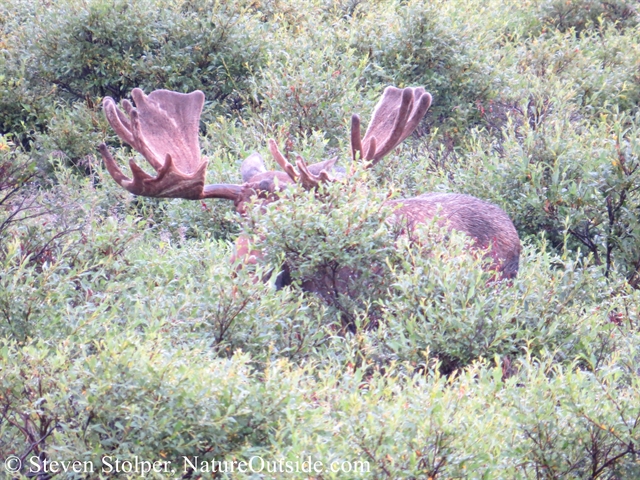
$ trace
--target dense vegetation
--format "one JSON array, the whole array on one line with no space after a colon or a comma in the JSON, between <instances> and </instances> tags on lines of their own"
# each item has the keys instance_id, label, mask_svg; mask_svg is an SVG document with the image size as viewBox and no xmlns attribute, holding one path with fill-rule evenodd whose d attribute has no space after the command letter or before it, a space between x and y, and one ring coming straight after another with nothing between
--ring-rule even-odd
<instances>
[{"instance_id":1,"label":"dense vegetation","mask_svg":"<svg viewBox=\"0 0 640 480\"><path fill-rule=\"evenodd\" d=\"M369 462L368 473L218 473L223 478L640 478L640 16L632 0L281 0L221 2L213 0L7 0L0 5L0 462L13 455L25 462L19 476L45 461L91 461L99 468L110 458L172 461L184 478L212 478L183 468L183 456L239 462L259 455L267 461ZM268 137L313 162L338 154L353 174L316 194L293 189L264 211L257 208L242 220L224 200L197 202L136 198L115 185L96 156L96 146L106 140L123 165L133 153L116 139L100 111L102 97L127 98L135 86L207 93L201 140L210 182L239 183L239 163L255 149L267 156ZM519 277L511 282L495 282L468 248L468 239L425 226L419 247L381 221L388 213L381 201L432 191L463 192L494 202L512 216L524 245ZM371 172L349 166L348 117L358 111L365 122L385 85L425 85L435 103L416 133ZM316 271L350 265L359 270L352 296L327 299L253 280L277 270L286 261L298 280ZM255 272L229 264L234 240L243 231L267 254ZM60 473L56 478L98 478L98 473Z\"/></svg>"}]
</instances>

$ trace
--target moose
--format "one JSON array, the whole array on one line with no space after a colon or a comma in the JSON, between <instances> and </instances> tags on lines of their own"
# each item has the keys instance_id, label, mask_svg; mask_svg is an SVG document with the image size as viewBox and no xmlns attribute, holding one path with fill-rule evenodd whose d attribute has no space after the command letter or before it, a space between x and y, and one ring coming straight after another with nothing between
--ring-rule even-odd
<instances>
[{"instance_id":1,"label":"moose","mask_svg":"<svg viewBox=\"0 0 640 480\"><path fill-rule=\"evenodd\" d=\"M140 88L132 91L135 107L127 100L122 101L123 113L111 97L104 97L103 107L107 120L120 138L143 156L156 172L156 176L149 175L131 159L129 163L133 178L128 178L120 169L104 143L98 147L109 173L118 184L133 194L150 197L179 198L196 200L214 198L232 200L239 215L245 215L247 202L256 197L265 203L276 200L280 190L297 183L305 189L314 189L324 182L337 180L335 165L338 157L309 165L297 154L294 167L282 154L274 140L268 140L269 151L283 171L267 171L262 157L254 152L242 163L240 171L243 184L205 184L207 161L201 157L199 145L199 123L205 97L201 90L186 94L165 90L155 90L147 96ZM447 228L463 232L470 237L475 247L486 252L491 261L488 267L504 279L515 278L519 269L520 241L514 225L506 213L497 206L469 195L450 193L427 193L416 197L390 201L393 211L391 222L402 221L409 230L434 218ZM431 105L432 96L421 87L397 88L389 85L374 109L366 134L361 138L360 117L356 114L352 115L350 137L352 161L363 161L368 168L379 162L414 131ZM236 256L254 264L261 252L251 251L247 239L241 236L236 242ZM327 286L323 280L314 279L303 283L302 288L321 294ZM349 278L349 272L340 272L343 280Z\"/></svg>"}]
</instances>

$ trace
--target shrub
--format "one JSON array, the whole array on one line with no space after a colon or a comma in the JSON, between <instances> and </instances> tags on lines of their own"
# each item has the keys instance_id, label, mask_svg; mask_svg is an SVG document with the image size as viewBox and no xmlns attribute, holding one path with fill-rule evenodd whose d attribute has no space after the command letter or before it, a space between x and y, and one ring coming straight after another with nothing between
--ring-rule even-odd
<instances>
[{"instance_id":1,"label":"shrub","mask_svg":"<svg viewBox=\"0 0 640 480\"><path fill-rule=\"evenodd\" d=\"M474 51L473 43L469 42L463 29L453 27L439 11L440 5L419 0L407 2L393 2L368 8L362 8L365 13L352 19L352 44L360 54L369 58L364 74L368 82L379 85L393 84L398 86L425 85L435 100L430 112L437 125L444 124L452 130L479 121L474 103L487 97L492 78L483 66L481 53Z\"/></svg>"},{"instance_id":2,"label":"shrub","mask_svg":"<svg viewBox=\"0 0 640 480\"><path fill-rule=\"evenodd\" d=\"M100 342L92 345L61 345L43 356L44 345L36 345L19 350L13 345L4 345L1 353L4 366L1 426L6 434L13 434L14 443L8 446L8 453L35 457L41 469L45 458L56 458L62 461L93 461L95 472L114 464L116 459L165 458L179 474L189 474L183 468L183 455L224 459L245 453L254 454L268 449L269 434L296 395L295 389L284 388L277 364L270 367L274 381L260 382L253 375L246 356L238 355L229 360L210 359L197 369L171 359L159 338L142 347L137 340L106 334ZM22 377L27 369L40 372L35 376ZM207 352L191 351L205 360ZM25 470L34 464L25 462ZM7 432L6 421L11 425Z\"/></svg>"},{"instance_id":3,"label":"shrub","mask_svg":"<svg viewBox=\"0 0 640 480\"><path fill-rule=\"evenodd\" d=\"M11 454L36 461L92 461L99 470L107 459L168 460L184 478L320 477L325 478L638 478L639 375L638 199L637 33L631 22L588 19L589 11L566 13L567 28L545 20L546 7L573 8L576 3L452 0L436 4L415 0L215 2L145 0L128 5L111 0L12 1L0 8L0 120L9 133L0 138L0 463ZM119 187L94 158L91 145L111 136L97 107L102 94L126 95L133 86L206 89L210 101L203 119L202 154L209 159L208 183L239 183L239 162L254 150L265 152L265 139L275 137L289 158L297 151L311 163L346 151L348 114L360 111L365 122L384 85L422 84L435 95L433 114L412 138L370 171L351 164L343 180L311 192L291 187L269 206L254 205L245 221L237 217L230 202L137 198ZM383 202L430 191L468 193L501 205L514 220L524 244L518 278L497 282L464 236L425 225L409 239L385 221L390 212ZM324 472L213 472L184 470L183 457L232 462L248 461L254 454L272 462L323 461ZM228 261L239 231L266 254L260 265L240 269ZM273 281L284 265L293 276L293 284L277 291ZM314 295L313 281L336 280L335 288ZM122 164L132 155L125 147L116 155ZM329 471L333 461L352 471ZM98 477L96 472L60 478ZM34 476L24 468L15 477ZM122 471L109 478L131 478Z\"/></svg>"},{"instance_id":4,"label":"shrub","mask_svg":"<svg viewBox=\"0 0 640 480\"><path fill-rule=\"evenodd\" d=\"M560 248L565 242L573 250L581 249L592 255L596 263L605 265L607 274L614 269L627 276L633 285L637 284L637 264L640 253L637 249L638 225L636 211L638 203L638 174L637 119L623 113L602 118L596 125L573 120L570 110L539 102L532 110L522 106L519 112L528 112L518 119L516 115L499 147L478 136L471 140L470 154L457 180L467 192L491 198L498 204L512 198L507 208L520 232L528 234L546 230L553 245ZM495 185L493 191L487 191L486 184Z\"/></svg>"},{"instance_id":5,"label":"shrub","mask_svg":"<svg viewBox=\"0 0 640 480\"><path fill-rule=\"evenodd\" d=\"M621 35L612 27L605 27L599 34L587 32L580 37L573 32L564 33L552 31L547 36L506 48L499 77L509 88L495 97L498 102L521 104L533 99L563 103L568 102L579 109L578 113L586 118L596 120L599 115L614 110L635 112L640 98L640 90L637 85L637 72L635 67L640 59L640 52L631 36ZM491 117L491 105L485 105L482 112Z\"/></svg>"},{"instance_id":6,"label":"shrub","mask_svg":"<svg viewBox=\"0 0 640 480\"><path fill-rule=\"evenodd\" d=\"M59 104L52 114L45 134L36 135L36 144L43 168L49 169L48 157L67 163L88 174L96 162L97 146L104 141L115 137L108 124L101 110L102 106L84 102L75 102L69 106L63 103Z\"/></svg>"},{"instance_id":7,"label":"shrub","mask_svg":"<svg viewBox=\"0 0 640 480\"><path fill-rule=\"evenodd\" d=\"M638 15L636 3L625 0L604 1L598 0L577 1L573 0L548 0L541 3L539 7L542 24L563 31L574 30L578 33L588 30L598 29L603 22L614 24L617 28L634 28L638 23Z\"/></svg>"},{"instance_id":8,"label":"shrub","mask_svg":"<svg viewBox=\"0 0 640 480\"><path fill-rule=\"evenodd\" d=\"M256 248L263 252L268 262L273 265L282 264L284 269L291 274L294 283L317 292L337 312L344 323L352 328L365 310L372 320L377 317L375 301L384 296L388 285L388 258L394 259L394 240L398 232L384 221L393 210L384 205L385 195L364 188L361 179L351 178L348 185L335 184L324 185L318 193L313 191L289 190L284 192L284 199L264 207L256 205L252 211L246 232L254 236Z\"/></svg>"},{"instance_id":9,"label":"shrub","mask_svg":"<svg viewBox=\"0 0 640 480\"><path fill-rule=\"evenodd\" d=\"M235 92L252 67L260 64L261 48L254 39L259 37L259 25L245 11L218 3L214 5L202 5L196 10L171 3L160 10L152 0L131 3L114 0L96 0L88 3L67 2L46 12L35 27L40 40L34 50L34 74L55 85L72 98L99 97L109 95L118 100L128 95L133 88L139 87L149 91L159 88L167 88L185 92L201 88L210 99L220 103Z\"/></svg>"},{"instance_id":10,"label":"shrub","mask_svg":"<svg viewBox=\"0 0 640 480\"><path fill-rule=\"evenodd\" d=\"M385 363L392 360L411 363L417 368L423 368L425 351L438 360L442 371L449 373L467 366L478 359L499 356L507 361L518 357L525 348L533 355L539 356L544 352L561 352L562 358L575 358L581 350L581 342L590 330L597 328L594 317L581 313L585 301L597 303L605 300L594 287L598 282L598 272L585 273L582 265L539 253L532 255L525 248L518 277L511 281L496 282L481 266L486 260L469 252L468 239L456 235L447 238L437 232L423 231L419 238L423 246L416 251L403 252L405 260L392 271L392 289L384 301L384 319L375 341ZM607 323L606 317L599 322Z\"/></svg>"},{"instance_id":11,"label":"shrub","mask_svg":"<svg viewBox=\"0 0 640 480\"><path fill-rule=\"evenodd\" d=\"M274 125L289 125L289 133L299 137L306 136L319 132L331 139L343 134L345 123L352 113L359 111L362 104L362 93L360 82L364 62L350 49L343 51L331 41L320 49L313 47L323 41L328 32L321 32L303 37L294 37L288 40L283 51L273 53L263 69L260 78L254 86L254 96L260 103L259 113L264 122Z\"/></svg>"},{"instance_id":12,"label":"shrub","mask_svg":"<svg viewBox=\"0 0 640 480\"><path fill-rule=\"evenodd\" d=\"M33 212L28 212L35 204L28 197L29 184L36 178L36 163L17 149L14 144L0 135L0 239L6 240L12 224L18 222L23 218ZM6 253L4 249L0 249L0 255Z\"/></svg>"},{"instance_id":13,"label":"shrub","mask_svg":"<svg viewBox=\"0 0 640 480\"><path fill-rule=\"evenodd\" d=\"M51 89L34 88L29 73L29 62L24 39L29 37L24 33L35 17L33 2L25 2L21 0L13 0L0 6L0 135L11 135L25 147L33 140L35 133L42 131L45 127L49 117L49 104Z\"/></svg>"}]
</instances>

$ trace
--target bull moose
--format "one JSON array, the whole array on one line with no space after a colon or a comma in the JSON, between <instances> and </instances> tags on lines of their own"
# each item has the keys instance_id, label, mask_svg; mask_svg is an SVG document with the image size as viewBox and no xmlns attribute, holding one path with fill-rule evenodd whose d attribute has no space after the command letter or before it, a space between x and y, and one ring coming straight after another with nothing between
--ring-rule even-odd
<instances>
[{"instance_id":1,"label":"bull moose","mask_svg":"<svg viewBox=\"0 0 640 480\"><path fill-rule=\"evenodd\" d=\"M238 214L244 215L248 201L254 196L268 203L278 198L277 192L297 182L305 189L316 189L321 183L336 181L335 158L309 165L298 154L294 166L283 155L274 140L268 140L268 149L283 171L268 171L259 153L253 153L241 165L242 184L205 184L207 161L201 157L199 143L199 123L205 97L201 90L185 94L164 90L157 90L148 95L138 88L131 91L135 106L127 100L122 101L123 113L112 98L104 97L103 106L106 118L119 137L142 155L156 172L156 176L149 175L130 159L132 178L128 178L117 165L105 144L101 144L99 149L109 172L116 182L131 193L149 197L196 199L218 198L233 201ZM513 278L517 275L521 248L518 235L511 220L501 208L469 195L450 193L426 193L416 197L391 201L392 213L391 222L403 221L410 229L435 217L449 228L466 233L478 249L485 250L492 260L488 266L503 278ZM432 96L421 87L400 89L389 85L375 108L364 137L361 137L360 118L355 113L352 117L350 137L352 160L364 162L367 167L379 162L414 131L431 105ZM254 262L261 252L250 251L247 239L241 236L236 243L237 257L243 257L245 261ZM328 284L321 278L303 282L303 288L321 294ZM351 272L340 272L340 279L348 279Z\"/></svg>"}]
</instances>

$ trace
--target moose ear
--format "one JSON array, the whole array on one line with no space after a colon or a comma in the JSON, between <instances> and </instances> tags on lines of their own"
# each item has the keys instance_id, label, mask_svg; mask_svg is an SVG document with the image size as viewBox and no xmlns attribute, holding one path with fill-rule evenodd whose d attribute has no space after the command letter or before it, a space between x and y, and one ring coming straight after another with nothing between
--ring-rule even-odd
<instances>
[{"instance_id":1,"label":"moose ear","mask_svg":"<svg viewBox=\"0 0 640 480\"><path fill-rule=\"evenodd\" d=\"M248 157L244 160L242 164L240 169L243 181L247 182L253 177L259 174L263 173L267 171L264 165L264 162L260 154L255 152Z\"/></svg>"}]
</instances>

